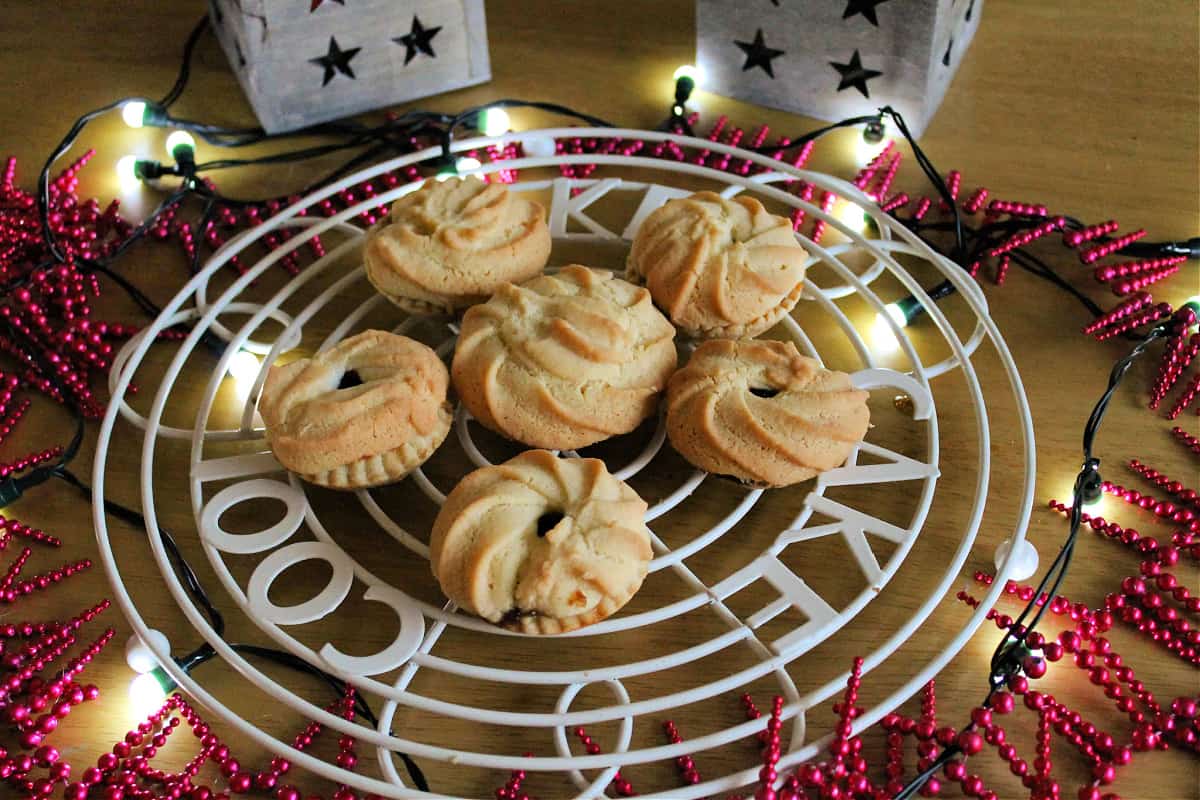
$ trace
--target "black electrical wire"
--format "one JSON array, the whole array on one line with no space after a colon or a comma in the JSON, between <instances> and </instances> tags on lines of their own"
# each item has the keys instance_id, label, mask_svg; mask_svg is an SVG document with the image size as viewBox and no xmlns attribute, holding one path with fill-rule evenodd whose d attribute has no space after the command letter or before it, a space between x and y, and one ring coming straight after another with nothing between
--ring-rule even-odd
<instances>
[{"instance_id":1,"label":"black electrical wire","mask_svg":"<svg viewBox=\"0 0 1200 800\"><path fill-rule=\"evenodd\" d=\"M1025 643L1029 636L1037 627L1064 580L1071 562L1082 521L1082 507L1089 493L1098 493L1100 484L1099 461L1094 454L1094 442L1108 407L1126 373L1151 344L1171 331L1171 322L1167 321L1154 327L1122 358L1112 368L1105 391L1095 404L1084 427L1082 438L1083 463L1074 483L1068 534L1055 558L1036 588L1033 595L993 653L988 693L981 705L986 708L990 706L993 696L1020 667L1021 660L1029 651ZM894 800L909 800L948 762L962 753L956 743L945 747L934 761L894 796ZM976 726L972 721L963 730L971 730Z\"/></svg>"},{"instance_id":2,"label":"black electrical wire","mask_svg":"<svg viewBox=\"0 0 1200 800\"><path fill-rule=\"evenodd\" d=\"M745 148L752 152L762 154L775 155L804 145L821 137L835 130L875 122L880 119L880 114L874 114L843 119L805 133L796 137L783 139L778 143L770 145L763 145L756 148Z\"/></svg>"},{"instance_id":3,"label":"black electrical wire","mask_svg":"<svg viewBox=\"0 0 1200 800\"><path fill-rule=\"evenodd\" d=\"M159 536L173 569L179 576L190 598L199 607L217 636L223 640L226 628L224 617L212 601L200 580L181 552L176 541L167 529L159 526ZM346 691L347 683L302 659L284 651L247 644L230 643L230 648L236 652L258 657L318 678L339 693ZM148 530L146 519L142 513L106 498L103 502L105 512L141 530ZM181 669L186 673L217 656L215 649L207 642L176 660ZM78 490L94 504L95 498L91 488L63 465L54 469L52 474ZM419 767L407 754L398 753L415 786L422 791L429 791L428 783ZM356 692L355 703L356 712L374 728L378 726L378 720L361 694Z\"/></svg>"},{"instance_id":4,"label":"black electrical wire","mask_svg":"<svg viewBox=\"0 0 1200 800\"><path fill-rule=\"evenodd\" d=\"M442 151L443 159L448 160L452 158L451 147L454 131L468 120L478 120L481 114L491 108L525 108L539 110L579 120L595 127L606 128L619 127L601 118L555 103L539 101L531 101L508 98L469 108L452 117L446 125L441 136Z\"/></svg>"},{"instance_id":5,"label":"black electrical wire","mask_svg":"<svg viewBox=\"0 0 1200 800\"><path fill-rule=\"evenodd\" d=\"M209 17L205 14L196 23L185 42L181 62L181 66L174 84L164 97L157 102L159 106L166 109L175 103L184 91L190 77L192 58L195 49L200 38L209 27Z\"/></svg>"},{"instance_id":6,"label":"black electrical wire","mask_svg":"<svg viewBox=\"0 0 1200 800\"><path fill-rule=\"evenodd\" d=\"M51 152L39 174L36 193L43 239L49 251L57 262L65 261L65 255L58 248L51 226L49 218L49 174L55 161L67 152L89 122L98 117L121 106L126 101L122 99L88 112L77 119L60 142Z\"/></svg>"}]
</instances>

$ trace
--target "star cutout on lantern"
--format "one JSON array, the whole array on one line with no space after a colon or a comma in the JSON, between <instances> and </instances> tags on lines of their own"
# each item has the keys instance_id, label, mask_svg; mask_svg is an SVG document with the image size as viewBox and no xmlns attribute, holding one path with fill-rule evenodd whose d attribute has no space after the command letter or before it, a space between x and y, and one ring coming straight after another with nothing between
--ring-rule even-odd
<instances>
[{"instance_id":1,"label":"star cutout on lantern","mask_svg":"<svg viewBox=\"0 0 1200 800\"><path fill-rule=\"evenodd\" d=\"M785 54L785 51L767 47L764 41L762 29L758 28L753 42L747 42L735 40L734 44L745 53L746 59L742 69L746 71L759 66L774 80L774 74L772 64L773 59Z\"/></svg>"},{"instance_id":2,"label":"star cutout on lantern","mask_svg":"<svg viewBox=\"0 0 1200 800\"><path fill-rule=\"evenodd\" d=\"M888 1L886 0L847 0L847 5L843 15L843 19L847 19L853 16L860 14L873 25L878 27L879 25L876 14L876 6Z\"/></svg>"},{"instance_id":3,"label":"star cutout on lantern","mask_svg":"<svg viewBox=\"0 0 1200 800\"><path fill-rule=\"evenodd\" d=\"M340 49L335 38L331 36L328 53L320 57L309 59L310 63L316 64L324 68L324 73L322 86L327 85L333 78L336 73L340 73L350 78L355 79L354 73L350 66L350 62L362 48L352 48L345 50Z\"/></svg>"},{"instance_id":4,"label":"star cutout on lantern","mask_svg":"<svg viewBox=\"0 0 1200 800\"><path fill-rule=\"evenodd\" d=\"M865 69L862 65L859 52L856 48L848 64L829 62L839 73L841 77L836 91L840 92L851 87L858 89L864 97L870 98L867 81L883 74L880 70Z\"/></svg>"},{"instance_id":5,"label":"star cutout on lantern","mask_svg":"<svg viewBox=\"0 0 1200 800\"><path fill-rule=\"evenodd\" d=\"M310 14L311 13L318 9L326 0L311 0ZM330 0L331 2L335 2L343 6L345 5L345 0Z\"/></svg>"},{"instance_id":6,"label":"star cutout on lantern","mask_svg":"<svg viewBox=\"0 0 1200 800\"><path fill-rule=\"evenodd\" d=\"M426 28L421 24L418 17L414 15L410 32L404 36L393 38L392 42L406 46L405 65L409 64L419 52L432 57L437 58L430 42L441 29L441 26Z\"/></svg>"}]
</instances>

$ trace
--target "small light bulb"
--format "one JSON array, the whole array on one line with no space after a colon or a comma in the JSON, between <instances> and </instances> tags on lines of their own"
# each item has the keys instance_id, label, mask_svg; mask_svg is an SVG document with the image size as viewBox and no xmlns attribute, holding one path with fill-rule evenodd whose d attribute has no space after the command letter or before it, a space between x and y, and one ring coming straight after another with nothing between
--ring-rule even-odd
<instances>
[{"instance_id":1,"label":"small light bulb","mask_svg":"<svg viewBox=\"0 0 1200 800\"><path fill-rule=\"evenodd\" d=\"M522 145L525 156L536 158L552 158L556 153L556 144L553 138L546 136L532 136L523 140Z\"/></svg>"},{"instance_id":2,"label":"small light bulb","mask_svg":"<svg viewBox=\"0 0 1200 800\"><path fill-rule=\"evenodd\" d=\"M1200 316L1200 295L1189 297L1180 307L1181 309L1185 307L1190 307L1196 312L1198 319ZM1187 328L1187 333L1192 334L1200 332L1200 319L1197 322Z\"/></svg>"},{"instance_id":3,"label":"small light bulb","mask_svg":"<svg viewBox=\"0 0 1200 800\"><path fill-rule=\"evenodd\" d=\"M502 108L496 107L490 107L483 112L481 129L485 136L493 137L502 135L511 129L509 114Z\"/></svg>"},{"instance_id":4,"label":"small light bulb","mask_svg":"<svg viewBox=\"0 0 1200 800\"><path fill-rule=\"evenodd\" d=\"M684 107L680 105L676 105L672 107L672 113L675 117L679 117L683 115L684 111Z\"/></svg>"},{"instance_id":5,"label":"small light bulb","mask_svg":"<svg viewBox=\"0 0 1200 800\"><path fill-rule=\"evenodd\" d=\"M122 118L128 127L135 128L139 128L143 127L145 114L147 105L144 101L138 100L134 100L126 103L122 106L121 111Z\"/></svg>"},{"instance_id":6,"label":"small light bulb","mask_svg":"<svg viewBox=\"0 0 1200 800\"><path fill-rule=\"evenodd\" d=\"M481 168L482 164L477 158L469 157L459 157L455 163L455 170L459 173L469 172Z\"/></svg>"},{"instance_id":7,"label":"small light bulb","mask_svg":"<svg viewBox=\"0 0 1200 800\"><path fill-rule=\"evenodd\" d=\"M843 201L839 203L834 212L835 217L848 228L856 233L860 233L866 229L867 223L867 217L863 208L857 204L847 201Z\"/></svg>"},{"instance_id":8,"label":"small light bulb","mask_svg":"<svg viewBox=\"0 0 1200 800\"><path fill-rule=\"evenodd\" d=\"M870 144L877 144L883 141L886 131L886 127L882 120L880 119L869 122L864 126L863 135L864 141Z\"/></svg>"},{"instance_id":9,"label":"small light bulb","mask_svg":"<svg viewBox=\"0 0 1200 800\"><path fill-rule=\"evenodd\" d=\"M1039 556L1035 546L1026 539L1023 539L1012 557L1012 563L1008 577L1016 581L1024 581L1036 574L1039 563ZM997 548L994 554L994 565L998 571L1003 567L1011 549L1011 539L1004 539Z\"/></svg>"},{"instance_id":10,"label":"small light bulb","mask_svg":"<svg viewBox=\"0 0 1200 800\"><path fill-rule=\"evenodd\" d=\"M903 328L908 325L908 320L903 310L898 303L889 303L884 307L884 312L898 327Z\"/></svg>"},{"instance_id":11,"label":"small light bulb","mask_svg":"<svg viewBox=\"0 0 1200 800\"><path fill-rule=\"evenodd\" d=\"M228 374L239 384L249 385L255 381L260 371L260 362L254 354L245 350L240 350L231 357L227 367Z\"/></svg>"},{"instance_id":12,"label":"small light bulb","mask_svg":"<svg viewBox=\"0 0 1200 800\"><path fill-rule=\"evenodd\" d=\"M159 666L158 660L146 642L135 634L126 641L125 655L128 666L135 672L139 674L147 673ZM166 636L158 630L150 629L146 638L152 644L169 653L170 645Z\"/></svg>"},{"instance_id":13,"label":"small light bulb","mask_svg":"<svg viewBox=\"0 0 1200 800\"><path fill-rule=\"evenodd\" d=\"M180 130L175 130L166 138L166 150L168 154L177 160L176 149L182 147L186 147L194 150L195 146L195 141L191 134L186 131Z\"/></svg>"},{"instance_id":14,"label":"small light bulb","mask_svg":"<svg viewBox=\"0 0 1200 800\"><path fill-rule=\"evenodd\" d=\"M687 78L691 80L696 87L702 86L704 74L702 69L694 65L686 64L678 67L673 74L673 80L677 81L681 78Z\"/></svg>"},{"instance_id":15,"label":"small light bulb","mask_svg":"<svg viewBox=\"0 0 1200 800\"><path fill-rule=\"evenodd\" d=\"M120 158L116 165L116 172L121 189L127 191L136 187L140 184L140 180L137 174L137 156L131 155L127 155Z\"/></svg>"},{"instance_id":16,"label":"small light bulb","mask_svg":"<svg viewBox=\"0 0 1200 800\"><path fill-rule=\"evenodd\" d=\"M161 708L169 692L176 688L176 684L161 667L157 667L150 671L139 675L131 681L129 689L130 702L135 715L142 717L146 716Z\"/></svg>"}]
</instances>

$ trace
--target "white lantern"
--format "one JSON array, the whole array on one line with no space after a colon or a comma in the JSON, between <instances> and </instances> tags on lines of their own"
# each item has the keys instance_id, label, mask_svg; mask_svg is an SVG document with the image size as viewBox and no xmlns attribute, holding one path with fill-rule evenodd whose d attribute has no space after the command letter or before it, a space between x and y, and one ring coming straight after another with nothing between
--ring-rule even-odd
<instances>
[{"instance_id":1,"label":"white lantern","mask_svg":"<svg viewBox=\"0 0 1200 800\"><path fill-rule=\"evenodd\" d=\"M273 134L487 81L491 78L483 1L475 0L210 0L210 15L213 28L263 128Z\"/></svg>"},{"instance_id":2,"label":"white lantern","mask_svg":"<svg viewBox=\"0 0 1200 800\"><path fill-rule=\"evenodd\" d=\"M902 114L914 135L920 135L937 109L979 24L984 0L829 0L820 3L779 0L749 4L710 0L697 0L697 65L705 72L705 89L747 101L829 120L872 114L882 105L891 105Z\"/></svg>"}]
</instances>

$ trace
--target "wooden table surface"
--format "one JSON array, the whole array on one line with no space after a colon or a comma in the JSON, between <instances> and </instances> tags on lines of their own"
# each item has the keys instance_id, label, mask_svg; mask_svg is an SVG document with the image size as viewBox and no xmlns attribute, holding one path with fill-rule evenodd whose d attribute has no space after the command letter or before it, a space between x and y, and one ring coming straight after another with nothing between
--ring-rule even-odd
<instances>
[{"instance_id":1,"label":"wooden table surface","mask_svg":"<svg viewBox=\"0 0 1200 800\"><path fill-rule=\"evenodd\" d=\"M995 197L1036 201L1090 222L1117 217L1125 231L1145 226L1157 240L1195 237L1200 219L1198 24L1194 2L1056 2L996 0L986 6L981 29L922 144L941 169L962 169L967 187L986 185ZM183 39L205 6L198 2L30 3L0 2L0 105L5 115L0 145L20 159L22 184L30 186L47 151L79 113L125 95L160 95L173 80ZM642 4L524 2L487 3L493 79L489 84L423 101L418 106L450 111L505 96L556 101L634 127L654 127L669 102L672 70L692 59L693 13L688 2ZM1004 288L982 284L1024 380L1036 429L1038 469L1036 499L1029 535L1047 564L1066 528L1044 505L1049 497L1065 498L1078 463L1081 426L1124 342L1094 343L1077 333L1088 317L1072 299L1029 276L1016 272ZM1108 478L1146 489L1123 465L1134 456L1195 486L1196 462L1167 434L1172 424L1146 410L1143 402L1156 359L1137 364L1111 409L1097 446ZM105 615L117 638L83 676L103 689L102 700L78 709L52 738L78 772L137 722L125 692L131 677L121 651L129 629L115 609ZM30 565L39 572L63 560L96 556L89 506L67 486L51 482L3 511L63 538L62 553L37 552ZM252 124L253 118L213 38L200 43L191 85L175 109L179 115L224 124ZM180 653L195 641L165 590L136 532L113 521L114 536L123 536L122 565L149 622L164 630ZM1175 752L1140 755L1111 788L1127 799L1200 797L1200 762ZM986 626L938 678L938 715L948 724L960 724L981 694L996 629ZM1138 565L1133 554L1085 533L1063 593L1094 606ZM114 118L90 127L81 143L99 152L83 176L82 195L118 193L111 168L123 153L158 146L159 131L131 131ZM1200 689L1195 671L1123 629L1111 638L1148 687L1163 701ZM922 575L906 566L880 608L850 626L829 654L839 669L876 639L870 625L903 616L921 594ZM5 611L4 619L38 619L64 615L109 592L100 568ZM1083 674L1064 664L1052 669L1046 688L1125 741L1129 728ZM186 274L173 248L149 245L118 268L161 303L170 298ZM695 99L704 126L721 113L747 128L764 121L776 132L808 130L815 122L700 92ZM29 418L0 450L0 461L67 439L66 415L40 398ZM996 485L1014 492L1021 467L1019 437L1004 409L1000 373L983 376L1001 408L992 442ZM284 737L301 722L232 680L229 698L250 721ZM317 172L308 164L252 176L222 175L225 190L259 194L299 185ZM424 763L436 790L487 795L503 776ZM925 660L964 623L965 610L951 600L941 606L911 652ZM811 167L842 176L853 175L855 132L821 142ZM139 489L135 457L116 446L107 486L110 496L134 503ZM193 529L183 482L164 467L160 497L178 498L163 518L181 534ZM966 514L966 477L945 475L938 520L949 525ZM978 770L1002 798L1021 795L1019 784L993 755L979 758ZM1053 750L1065 797L1073 797L1086 771L1059 739ZM699 768L710 775L752 764L752 750L735 748L698 757ZM1111 518L1161 538L1171 531L1146 514L1109 503L1102 508ZM895 659L867 678L866 700L904 679L907 659ZM991 548L1007 531L992 525L968 559L960 586L975 569L989 569ZM1199 290L1194 264L1154 294L1176 304ZM1019 713L1010 719L1010 736L1032 762L1033 716ZM114 288L97 309L97 317L142 322ZM695 716L688 733L737 719L733 701ZM669 784L670 768L629 770L639 790ZM971 452L953 439L954 421L946 419L945 463L969 464ZM1085 272L1061 247L1044 250L1072 278ZM470 746L496 747L496 733L453 729ZM946 416L964 391L948 378L939 411ZM154 199L152 192L121 196L131 215ZM650 637L623 658L644 657L666 645ZM1102 306L1114 303L1105 287L1078 281ZM260 763L261 752L231 736L244 762ZM87 474L96 432L93 425L76 471ZM371 644L372 631L351 631L338 643ZM519 112L513 115L518 129L552 121ZM922 191L915 169L905 168L900 188ZM436 735L412 718L404 732L416 738ZM1193 564L1178 573L1193 590L1200 588ZM827 731L831 712L825 708L809 724ZM565 796L545 782L541 797ZM1188 414L1183 423L1195 434L1196 417ZM202 559L191 540L184 549Z\"/></svg>"}]
</instances>

